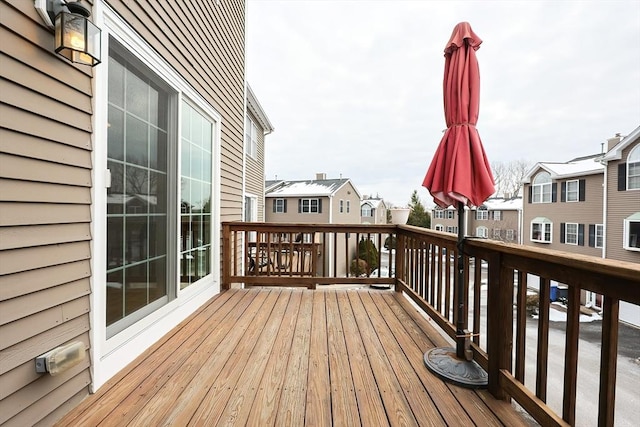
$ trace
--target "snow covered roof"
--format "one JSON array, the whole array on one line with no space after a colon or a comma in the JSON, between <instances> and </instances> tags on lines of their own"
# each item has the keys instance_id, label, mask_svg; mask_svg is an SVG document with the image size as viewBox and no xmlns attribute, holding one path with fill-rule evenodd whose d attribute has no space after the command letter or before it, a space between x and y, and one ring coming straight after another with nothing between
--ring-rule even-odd
<instances>
[{"instance_id":1,"label":"snow covered roof","mask_svg":"<svg viewBox=\"0 0 640 427\"><path fill-rule=\"evenodd\" d=\"M509 199L508 200L500 197L487 199L482 206L489 210L522 210L523 206L523 201L522 197L518 197Z\"/></svg>"},{"instance_id":2,"label":"snow covered roof","mask_svg":"<svg viewBox=\"0 0 640 427\"><path fill-rule=\"evenodd\" d=\"M267 190L265 196L268 197L290 197L313 196L331 196L343 186L351 180L347 179L326 179L324 180L288 181L282 181L278 184Z\"/></svg>"},{"instance_id":3,"label":"snow covered roof","mask_svg":"<svg viewBox=\"0 0 640 427\"><path fill-rule=\"evenodd\" d=\"M539 169L543 169L550 173L552 179L559 179L580 176L598 174L604 172L604 165L598 161L599 157L590 156L581 160L577 160L563 163L543 162L537 163L525 176L522 183L530 183L533 176L537 173Z\"/></svg>"},{"instance_id":4,"label":"snow covered roof","mask_svg":"<svg viewBox=\"0 0 640 427\"><path fill-rule=\"evenodd\" d=\"M365 204L369 204L372 208L377 209L382 205L385 205L383 199L366 199L361 201L361 205L359 206L363 206Z\"/></svg>"}]
</instances>

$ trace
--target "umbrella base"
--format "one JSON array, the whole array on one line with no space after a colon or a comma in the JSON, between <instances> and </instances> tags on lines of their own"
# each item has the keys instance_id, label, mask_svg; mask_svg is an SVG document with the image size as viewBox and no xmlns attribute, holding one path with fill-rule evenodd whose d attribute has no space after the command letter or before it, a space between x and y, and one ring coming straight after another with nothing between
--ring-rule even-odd
<instances>
[{"instance_id":1,"label":"umbrella base","mask_svg":"<svg viewBox=\"0 0 640 427\"><path fill-rule=\"evenodd\" d=\"M469 361L457 358L456 353L456 349L451 347L433 348L424 354L424 362L428 369L443 380L448 381L458 386L475 389L486 388L488 384L488 374L474 361Z\"/></svg>"}]
</instances>

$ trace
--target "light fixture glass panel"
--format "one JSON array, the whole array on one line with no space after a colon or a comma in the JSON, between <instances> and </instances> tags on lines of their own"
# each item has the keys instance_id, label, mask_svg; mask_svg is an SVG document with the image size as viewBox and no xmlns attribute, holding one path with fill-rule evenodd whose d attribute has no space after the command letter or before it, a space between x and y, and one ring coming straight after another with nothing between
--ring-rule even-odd
<instances>
[{"instance_id":1,"label":"light fixture glass panel","mask_svg":"<svg viewBox=\"0 0 640 427\"><path fill-rule=\"evenodd\" d=\"M55 51L70 61L87 65L94 66L100 63L100 46L101 30L90 21L83 16L71 13L62 12L56 16L55 23Z\"/></svg>"}]
</instances>

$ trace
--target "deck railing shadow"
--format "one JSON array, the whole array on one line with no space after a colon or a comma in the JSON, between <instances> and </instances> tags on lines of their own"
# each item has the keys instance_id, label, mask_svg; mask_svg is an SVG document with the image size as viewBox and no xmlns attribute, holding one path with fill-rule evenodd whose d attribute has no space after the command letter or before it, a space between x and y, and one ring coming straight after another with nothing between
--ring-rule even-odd
<instances>
[{"instance_id":1,"label":"deck railing shadow","mask_svg":"<svg viewBox=\"0 0 640 427\"><path fill-rule=\"evenodd\" d=\"M603 296L601 357L599 369L600 385L592 406L598 408L598 426L614 425L619 303L623 300L640 306L640 265L498 242L492 240L467 238L462 248L464 259L464 327L471 332L473 357L488 373L488 389L496 399L514 400L542 425L575 425L580 307L586 290ZM409 226L379 225L278 224L230 222L223 224L222 286L227 289L235 284L258 286L302 286L314 289L321 284L393 285L396 292L402 292L435 321L446 335L455 340L456 330L455 259L458 249L455 235ZM562 412L558 414L546 404L548 379L550 294L552 280L567 285L567 314L563 380ZM528 312L527 295L531 278L535 279L539 300L536 344L534 350L526 346ZM358 242L369 239L376 249L377 268L386 265L389 277L352 268L360 258ZM535 355L535 384L525 384L525 361L532 351Z\"/></svg>"}]
</instances>

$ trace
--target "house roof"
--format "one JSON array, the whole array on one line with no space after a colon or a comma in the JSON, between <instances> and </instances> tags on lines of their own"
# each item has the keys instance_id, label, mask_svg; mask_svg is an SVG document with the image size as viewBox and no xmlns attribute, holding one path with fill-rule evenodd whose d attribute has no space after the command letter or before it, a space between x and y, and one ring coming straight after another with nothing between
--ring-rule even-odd
<instances>
[{"instance_id":1,"label":"house roof","mask_svg":"<svg viewBox=\"0 0 640 427\"><path fill-rule=\"evenodd\" d=\"M334 194L341 188L348 183L350 183L350 179L342 179L307 180L301 181L280 181L279 184L272 185L270 189L265 189L265 197L291 197L314 196L330 196ZM360 198L360 195L354 187L356 193Z\"/></svg>"},{"instance_id":2,"label":"house roof","mask_svg":"<svg viewBox=\"0 0 640 427\"><path fill-rule=\"evenodd\" d=\"M598 160L599 156L589 156L563 163L545 162L539 162L527 173L523 179L522 183L530 183L533 176L541 169L546 171L550 174L552 179L558 179L581 176L597 174L604 172L604 167Z\"/></svg>"},{"instance_id":3,"label":"house roof","mask_svg":"<svg viewBox=\"0 0 640 427\"><path fill-rule=\"evenodd\" d=\"M522 197L518 197L506 199L499 197L497 198L491 198L486 200L482 205L484 207L489 210L522 210L523 206L523 201Z\"/></svg>"},{"instance_id":4,"label":"house roof","mask_svg":"<svg viewBox=\"0 0 640 427\"><path fill-rule=\"evenodd\" d=\"M246 91L247 109L252 112L254 116L258 119L259 123L263 130L265 135L270 133L274 131L274 128L260 104L257 99L254 93L249 84L246 85Z\"/></svg>"},{"instance_id":5,"label":"house roof","mask_svg":"<svg viewBox=\"0 0 640 427\"><path fill-rule=\"evenodd\" d=\"M364 199L366 200L362 200L360 206L362 206L365 204L369 204L372 208L377 209L382 205L386 208L386 205L383 199Z\"/></svg>"},{"instance_id":6,"label":"house roof","mask_svg":"<svg viewBox=\"0 0 640 427\"><path fill-rule=\"evenodd\" d=\"M621 159L622 155L622 151L632 143L640 139L640 125L631 132L631 133L626 136L617 144L602 157L602 161L607 162L613 160L617 160Z\"/></svg>"}]
</instances>

